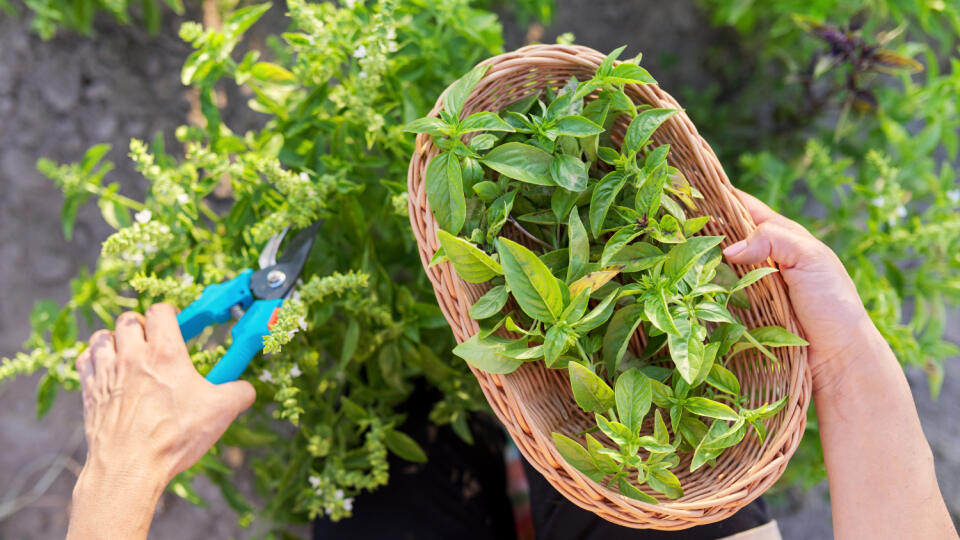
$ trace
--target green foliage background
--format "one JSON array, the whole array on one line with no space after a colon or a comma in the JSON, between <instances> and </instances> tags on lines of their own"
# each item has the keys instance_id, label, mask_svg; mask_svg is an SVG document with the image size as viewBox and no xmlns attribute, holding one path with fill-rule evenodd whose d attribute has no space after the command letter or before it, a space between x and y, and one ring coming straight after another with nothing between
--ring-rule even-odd
<instances>
[{"instance_id":1,"label":"green foliage background","mask_svg":"<svg viewBox=\"0 0 960 540\"><path fill-rule=\"evenodd\" d=\"M450 355L453 342L422 272L406 217L405 176L413 140L400 126L424 114L447 85L483 58L502 51L501 25L487 6L464 0L388 0L316 4L289 0L290 30L271 39L266 63L254 52L240 58L232 51L268 5L235 9L219 32L188 22L180 34L197 49L184 65L183 81L199 89L206 127L181 127L176 134L177 149L167 152L162 134L149 144L134 140L129 153L152 186L145 201L128 200L106 181L105 146L93 147L79 164L60 165L43 160L38 166L64 190L64 232L69 237L76 209L93 198L117 233L106 242L97 268L74 279L72 299L63 307L42 300L32 312L33 332L21 354L0 364L0 381L39 370L46 372L38 390L39 413L49 410L59 387L77 388L73 360L82 349L77 321L108 325L118 313L164 299L183 306L198 295L201 285L217 282L254 263L263 241L277 229L326 217L325 231L308 265L300 301L289 303L267 346L278 353L257 361L249 371L260 396L254 413L245 416L200 464L173 482L173 491L195 501L189 478L202 473L215 480L245 523L253 521L254 509L235 489L221 455L223 445L271 449L252 462L258 490L268 501L257 524L267 530L323 514L335 519L347 516L355 494L388 482L387 451L417 461L422 451L397 428L403 420L394 410L422 378L443 392L430 417L470 439L466 416L484 405L462 362ZM673 90L720 156L733 181L809 227L836 250L854 278L872 317L904 363L925 369L935 395L943 378L943 360L957 354L957 347L942 340L947 310L960 301L960 187L952 164L957 159L960 92L960 9L955 2L901 0L752 2L748 0L702 0L715 25L735 28L737 38L716 53L716 83L710 89ZM845 38L861 47L888 40L885 47L923 63L924 72L885 74L834 52L811 20L841 26L860 19L863 28ZM214 96L215 87L242 84L255 92L249 106L269 118L263 130L235 134L221 120ZM53 29L60 24L83 30L97 6L73 2L26 4ZM824 473L813 421L784 481L815 483ZM206 335L194 345L194 360L202 371L222 354L221 337ZM207 197L220 182L230 183L234 199L229 208L216 207ZM524 1L524 13L538 17L551 14L551 1Z\"/></svg>"}]
</instances>

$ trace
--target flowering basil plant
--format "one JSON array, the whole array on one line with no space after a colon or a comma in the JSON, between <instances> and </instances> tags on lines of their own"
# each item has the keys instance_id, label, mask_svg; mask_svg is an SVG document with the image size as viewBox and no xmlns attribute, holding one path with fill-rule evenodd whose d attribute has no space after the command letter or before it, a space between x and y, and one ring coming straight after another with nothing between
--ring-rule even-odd
<instances>
[{"instance_id":1,"label":"flowering basil plant","mask_svg":"<svg viewBox=\"0 0 960 540\"><path fill-rule=\"evenodd\" d=\"M33 330L23 352L0 364L0 381L39 370L45 373L38 390L38 413L48 411L60 387L75 389L79 385L73 364L91 327L112 324L117 314L163 300L184 308L206 287L253 266L268 237L288 226L298 229L322 217L325 221L293 300L286 302L265 344L265 357L255 359L245 374L257 389L258 402L195 467L173 480L172 492L201 504L191 485L193 476L205 475L218 485L245 525L257 520L259 530L320 517L336 520L350 516L357 495L389 481L388 453L419 463L428 456L404 430L403 403L418 386L437 396L429 420L471 442L470 414L486 406L465 364L450 353L454 342L421 266L407 215L405 176L413 143L400 127L425 113L451 80L483 58L503 51L498 18L467 0L435 2L353 1L341 5L289 0L290 29L270 41L272 61L265 61L255 49L239 58L233 52L246 30L271 7L267 4L245 6L231 13L218 30L187 22L180 35L195 48L182 69L183 82L197 89L204 123L178 128L174 149L161 133L151 142L133 140L128 153L150 186L144 201L125 197L108 180L107 145L94 146L79 163L61 165L42 159L38 167L64 190L63 231L69 238L78 208L95 199L106 222L118 230L105 241L96 268L77 277L66 305L41 300L32 313ZM230 82L250 90L249 106L265 119L262 129L236 134L221 117L214 90ZM234 485L226 448L243 448L264 508L255 508ZM209 331L190 343L193 361L203 374L224 354L224 336Z\"/></svg>"},{"instance_id":2,"label":"flowering basil plant","mask_svg":"<svg viewBox=\"0 0 960 540\"><path fill-rule=\"evenodd\" d=\"M429 133L440 152L430 161L425 174L426 195L439 226L439 249L432 264L449 261L463 281L489 284L491 288L472 305L469 315L480 322L480 331L453 351L477 369L493 373L510 373L526 362L544 362L548 368L568 370L572 395L580 409L594 416L597 425L583 434L585 446L560 432L552 435L558 451L573 466L592 479L619 490L621 494L652 504L659 500L636 486L642 484L672 500L683 495L683 486L672 471L681 465L680 454L691 454L690 471L712 463L725 449L738 444L752 428L761 442L768 435L765 421L778 413L788 397L750 409L728 362L749 351L777 360L768 347L807 345L801 338L777 326L748 329L727 309L730 304L748 308L744 289L776 269L758 268L739 278L723 262L718 246L724 237L696 235L710 220L709 216L691 216L701 195L668 160L670 145L656 145L651 136L677 110L637 106L623 91L624 85L656 82L635 60L613 65L623 48L609 54L590 80L569 79L564 86L532 94L503 110L462 114L463 104L488 67L479 66L451 85L444 95L439 117L424 117L407 125L406 130ZM610 138L611 126L622 115L630 120L621 145ZM628 346L638 329L646 336L646 348L635 355ZM502 337L502 329L517 337Z\"/></svg>"}]
</instances>

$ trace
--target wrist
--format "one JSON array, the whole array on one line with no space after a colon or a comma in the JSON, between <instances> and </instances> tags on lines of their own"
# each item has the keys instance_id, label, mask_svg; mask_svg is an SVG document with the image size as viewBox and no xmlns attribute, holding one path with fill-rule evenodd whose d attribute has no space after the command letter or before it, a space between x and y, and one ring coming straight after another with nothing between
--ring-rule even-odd
<instances>
[{"instance_id":1,"label":"wrist","mask_svg":"<svg viewBox=\"0 0 960 540\"><path fill-rule=\"evenodd\" d=\"M870 318L864 313L863 318L846 328L849 338L846 345L841 350L823 354L812 346L810 350L813 388L813 394L818 403L822 402L827 403L844 399L845 395L862 390L863 380L878 380L883 373L900 373L899 365L888 344Z\"/></svg>"},{"instance_id":2,"label":"wrist","mask_svg":"<svg viewBox=\"0 0 960 540\"><path fill-rule=\"evenodd\" d=\"M131 468L119 464L113 466L89 455L87 462L82 469L73 492L70 530L72 538L101 537L132 538L145 538L157 504L165 486L162 476L149 468ZM114 531L104 537L104 530Z\"/></svg>"}]
</instances>

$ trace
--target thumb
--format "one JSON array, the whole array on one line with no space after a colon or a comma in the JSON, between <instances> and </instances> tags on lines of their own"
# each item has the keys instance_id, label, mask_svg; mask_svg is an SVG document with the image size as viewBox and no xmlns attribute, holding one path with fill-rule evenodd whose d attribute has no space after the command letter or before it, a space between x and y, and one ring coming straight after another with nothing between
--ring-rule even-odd
<instances>
[{"instance_id":1,"label":"thumb","mask_svg":"<svg viewBox=\"0 0 960 540\"><path fill-rule=\"evenodd\" d=\"M253 386L247 381L239 380L217 385L215 386L219 394L218 401L224 410L229 412L235 417L250 407L256 399L256 393Z\"/></svg>"},{"instance_id":2,"label":"thumb","mask_svg":"<svg viewBox=\"0 0 960 540\"><path fill-rule=\"evenodd\" d=\"M815 261L819 259L818 254L819 242L803 229L796 230L771 221L764 221L752 232L747 239L739 241L725 248L723 253L731 263L752 265L759 264L770 257L783 268L789 269L801 265L806 261Z\"/></svg>"}]
</instances>

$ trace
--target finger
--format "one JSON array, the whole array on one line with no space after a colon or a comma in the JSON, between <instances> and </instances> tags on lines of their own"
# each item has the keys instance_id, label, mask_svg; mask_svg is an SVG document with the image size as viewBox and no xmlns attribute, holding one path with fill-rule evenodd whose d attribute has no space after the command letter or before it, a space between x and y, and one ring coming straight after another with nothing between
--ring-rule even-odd
<instances>
[{"instance_id":1,"label":"finger","mask_svg":"<svg viewBox=\"0 0 960 540\"><path fill-rule=\"evenodd\" d=\"M86 404L92 395L92 388L95 379L94 375L95 371L92 348L89 347L76 358L75 364L81 384L83 401Z\"/></svg>"},{"instance_id":2,"label":"finger","mask_svg":"<svg viewBox=\"0 0 960 540\"><path fill-rule=\"evenodd\" d=\"M115 336L117 352L126 359L137 358L145 345L144 322L143 316L134 312L125 312L119 316L116 322Z\"/></svg>"},{"instance_id":3,"label":"finger","mask_svg":"<svg viewBox=\"0 0 960 540\"><path fill-rule=\"evenodd\" d=\"M256 393L253 386L247 381L238 380L218 385L216 387L221 396L218 401L223 407L225 412L235 417L250 407L254 402L256 398Z\"/></svg>"},{"instance_id":4,"label":"finger","mask_svg":"<svg viewBox=\"0 0 960 540\"><path fill-rule=\"evenodd\" d=\"M75 366L78 373L78 377L83 384L85 375L92 374L94 367L92 349L91 347L87 347L77 358L75 361Z\"/></svg>"},{"instance_id":5,"label":"finger","mask_svg":"<svg viewBox=\"0 0 960 540\"><path fill-rule=\"evenodd\" d=\"M107 330L99 330L92 335L90 341L94 372L94 379L90 389L104 396L108 395L116 379L116 373L117 353L114 334Z\"/></svg>"},{"instance_id":6,"label":"finger","mask_svg":"<svg viewBox=\"0 0 960 540\"><path fill-rule=\"evenodd\" d=\"M176 317L177 311L172 305L164 303L159 303L151 306L146 313L145 332L147 343L183 344L183 340Z\"/></svg>"},{"instance_id":7,"label":"finger","mask_svg":"<svg viewBox=\"0 0 960 540\"><path fill-rule=\"evenodd\" d=\"M811 236L800 232L773 221L764 221L747 239L734 243L722 251L730 262L738 264L758 264L770 258L776 262L783 268L792 268L806 261L816 261L822 259L820 251L820 244Z\"/></svg>"}]
</instances>

